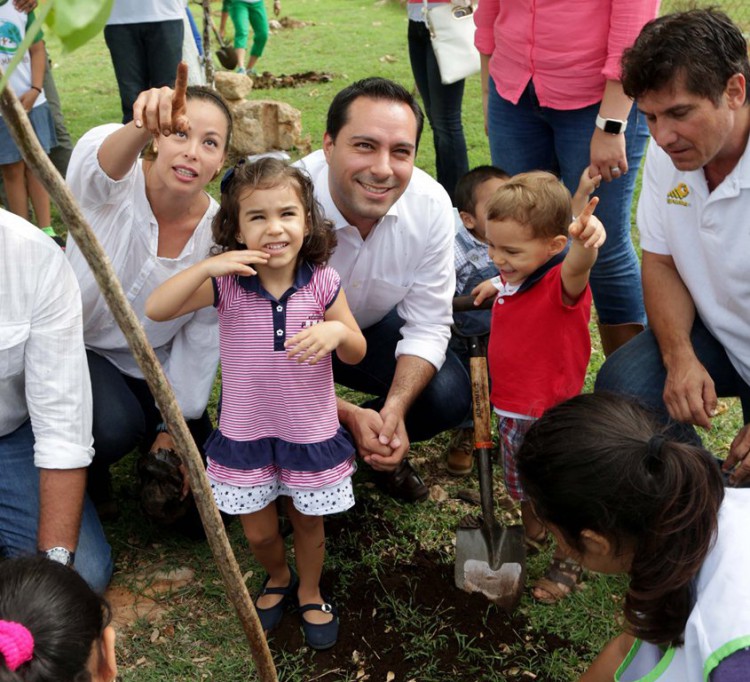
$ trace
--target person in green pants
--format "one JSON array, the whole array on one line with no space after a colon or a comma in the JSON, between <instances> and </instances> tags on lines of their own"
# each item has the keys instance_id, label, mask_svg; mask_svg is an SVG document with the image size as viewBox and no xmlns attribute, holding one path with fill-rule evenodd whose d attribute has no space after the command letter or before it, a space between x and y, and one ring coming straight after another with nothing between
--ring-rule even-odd
<instances>
[{"instance_id":1,"label":"person in green pants","mask_svg":"<svg viewBox=\"0 0 750 682\"><path fill-rule=\"evenodd\" d=\"M235 29L234 46L237 54L238 62L237 72L252 75L257 75L254 67L263 52L269 33L269 24L263 0L224 0L223 5L219 32L223 41L228 16L230 16ZM249 58L245 64L249 32L249 25L253 30L253 40ZM274 14L278 16L281 10L281 0L274 0L273 6Z\"/></svg>"}]
</instances>

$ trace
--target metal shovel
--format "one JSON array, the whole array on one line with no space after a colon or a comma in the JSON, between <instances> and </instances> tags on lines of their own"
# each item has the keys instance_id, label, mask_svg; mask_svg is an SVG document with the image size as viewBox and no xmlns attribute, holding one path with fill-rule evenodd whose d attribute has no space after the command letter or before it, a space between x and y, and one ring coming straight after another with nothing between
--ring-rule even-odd
<instances>
[{"instance_id":1,"label":"metal shovel","mask_svg":"<svg viewBox=\"0 0 750 682\"><path fill-rule=\"evenodd\" d=\"M220 47L215 53L222 66L226 69L232 71L238 66L238 60L235 48L229 45L223 41L216 27L212 17L209 16L209 20L210 26Z\"/></svg>"},{"instance_id":2,"label":"metal shovel","mask_svg":"<svg viewBox=\"0 0 750 682\"><path fill-rule=\"evenodd\" d=\"M502 527L495 518L493 498L491 450L493 446L491 432L491 421L486 360L480 338L472 337L470 341L471 356L470 361L475 442L474 451L478 469L482 517L467 516L460 522L457 532L455 574L455 585L466 592L480 592L491 601L507 611L512 611L518 603L522 595L525 577L526 551L523 526ZM454 302L454 310L457 310L458 298Z\"/></svg>"}]
</instances>

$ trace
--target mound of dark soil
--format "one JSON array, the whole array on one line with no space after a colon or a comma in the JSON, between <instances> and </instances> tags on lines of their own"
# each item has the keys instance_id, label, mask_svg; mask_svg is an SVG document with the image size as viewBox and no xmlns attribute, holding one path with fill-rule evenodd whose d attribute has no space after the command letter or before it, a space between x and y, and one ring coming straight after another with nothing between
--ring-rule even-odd
<instances>
[{"instance_id":1,"label":"mound of dark soil","mask_svg":"<svg viewBox=\"0 0 750 682\"><path fill-rule=\"evenodd\" d=\"M293 88L310 83L324 83L331 82L334 78L333 74L325 72L307 71L309 72L275 75L269 72L265 72L256 76L252 76L253 80L253 90L259 90L289 88Z\"/></svg>"}]
</instances>

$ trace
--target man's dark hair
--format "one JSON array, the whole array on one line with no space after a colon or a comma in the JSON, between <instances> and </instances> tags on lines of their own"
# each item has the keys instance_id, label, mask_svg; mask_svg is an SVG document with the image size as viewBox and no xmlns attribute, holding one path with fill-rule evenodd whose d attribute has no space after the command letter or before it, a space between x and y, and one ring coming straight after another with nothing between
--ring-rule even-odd
<instances>
[{"instance_id":1,"label":"man's dark hair","mask_svg":"<svg viewBox=\"0 0 750 682\"><path fill-rule=\"evenodd\" d=\"M510 175L502 169L489 165L483 165L474 168L466 173L458 180L455 191L455 206L460 211L475 215L476 201L476 191L478 187L489 180L494 179L506 180L510 179Z\"/></svg>"},{"instance_id":2,"label":"man's dark hair","mask_svg":"<svg viewBox=\"0 0 750 682\"><path fill-rule=\"evenodd\" d=\"M740 72L750 86L750 66L747 43L740 30L725 13L713 8L705 8L670 14L656 19L646 24L632 47L624 52L622 60L622 81L625 93L636 99L648 91L660 90L675 84L678 78L683 78L686 89L693 94L709 99L717 105L730 77ZM750 101L750 88L746 94L746 103Z\"/></svg>"},{"instance_id":3,"label":"man's dark hair","mask_svg":"<svg viewBox=\"0 0 750 682\"><path fill-rule=\"evenodd\" d=\"M377 77L369 77L355 82L340 91L334 98L329 108L327 118L326 131L334 141L342 127L347 123L349 108L353 101L361 97L365 97L376 100L383 100L402 103L407 105L415 115L417 126L416 147L418 147L424 123L424 115L418 103L413 95L401 85L388 79Z\"/></svg>"}]
</instances>

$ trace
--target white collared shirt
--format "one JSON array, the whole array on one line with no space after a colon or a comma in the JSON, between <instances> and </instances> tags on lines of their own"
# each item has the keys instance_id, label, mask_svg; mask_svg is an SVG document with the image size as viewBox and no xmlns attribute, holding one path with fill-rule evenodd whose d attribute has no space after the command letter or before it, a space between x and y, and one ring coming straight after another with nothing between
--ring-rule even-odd
<instances>
[{"instance_id":1,"label":"white collared shirt","mask_svg":"<svg viewBox=\"0 0 750 682\"><path fill-rule=\"evenodd\" d=\"M212 198L208 209L178 258L158 257L158 224L146 196L144 176L140 159L122 180L112 180L99 166L98 151L104 139L119 128L121 124L110 124L95 128L84 135L74 149L67 175L67 181L85 216L105 250L123 287L125 295L145 329L148 338L165 370L186 419L196 419L205 410L216 373L219 355L218 320L215 309L209 307L167 322L154 322L145 316L145 302L153 290L168 278L208 257L212 245L211 222L219 206ZM72 238L67 242L67 253L80 284L83 303L84 335L86 346L107 359L123 373L136 378L143 377L122 332L113 317L83 256Z\"/></svg>"},{"instance_id":2,"label":"white collared shirt","mask_svg":"<svg viewBox=\"0 0 750 682\"><path fill-rule=\"evenodd\" d=\"M329 189L329 171L323 150L318 150L295 164L306 169L314 183L316 197L321 204L327 217L334 222L338 241L336 249L329 263L339 274L351 309L360 327L364 329L378 322L394 307L405 323L401 330L402 338L397 345L396 356L413 355L427 360L439 370L444 361L452 322L452 300L455 288L454 251L454 223L451 203L445 189L417 167L405 192L363 240L357 228L348 224L332 200Z\"/></svg>"},{"instance_id":3,"label":"white collared shirt","mask_svg":"<svg viewBox=\"0 0 750 682\"><path fill-rule=\"evenodd\" d=\"M37 468L68 469L88 466L93 457L91 386L83 341L80 292L77 281L59 246L39 230L18 216L0 209L0 437L12 433L30 417L35 440L34 459Z\"/></svg>"}]
</instances>

